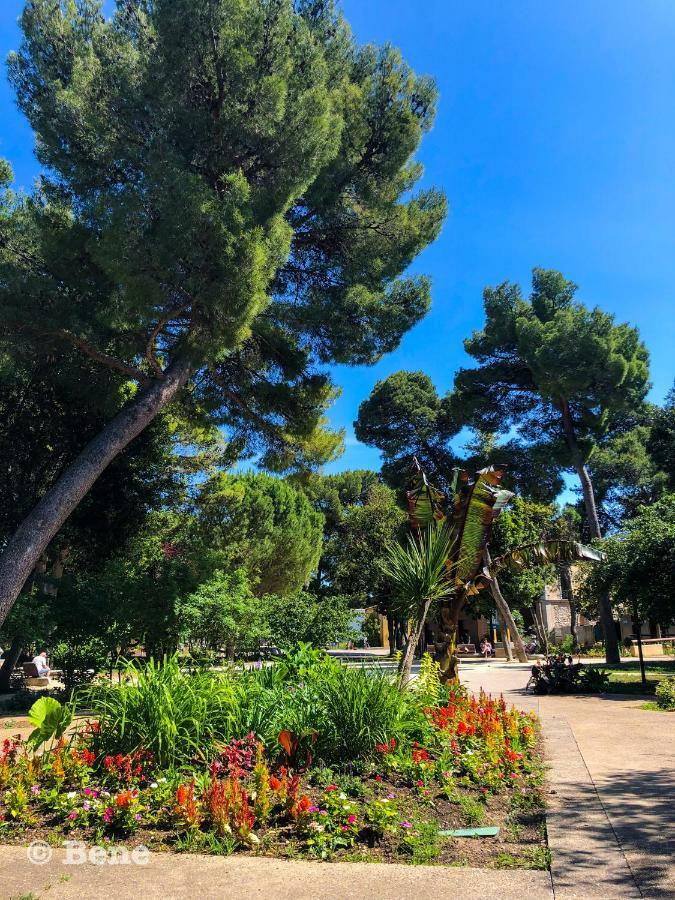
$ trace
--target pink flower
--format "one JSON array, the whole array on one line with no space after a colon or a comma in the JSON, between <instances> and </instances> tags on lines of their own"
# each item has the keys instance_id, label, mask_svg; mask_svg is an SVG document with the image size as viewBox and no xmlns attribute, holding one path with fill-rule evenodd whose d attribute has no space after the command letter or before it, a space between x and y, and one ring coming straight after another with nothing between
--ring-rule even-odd
<instances>
[{"instance_id":1,"label":"pink flower","mask_svg":"<svg viewBox=\"0 0 675 900\"><path fill-rule=\"evenodd\" d=\"M325 790L328 792L332 791L337 790L337 785L333 784L331 784L327 786Z\"/></svg>"},{"instance_id":2,"label":"pink flower","mask_svg":"<svg viewBox=\"0 0 675 900\"><path fill-rule=\"evenodd\" d=\"M31 788L31 792L34 796L40 793L40 787L37 785L33 785Z\"/></svg>"},{"instance_id":3,"label":"pink flower","mask_svg":"<svg viewBox=\"0 0 675 900\"><path fill-rule=\"evenodd\" d=\"M347 820L347 822L351 825L355 824L357 820L357 819L356 815L350 815Z\"/></svg>"},{"instance_id":4,"label":"pink flower","mask_svg":"<svg viewBox=\"0 0 675 900\"><path fill-rule=\"evenodd\" d=\"M409 829L413 827L412 823L408 821L404 821L400 823L400 827L402 828Z\"/></svg>"},{"instance_id":5,"label":"pink flower","mask_svg":"<svg viewBox=\"0 0 675 900\"><path fill-rule=\"evenodd\" d=\"M311 806L307 811L310 813L315 813L320 811L319 807L317 806Z\"/></svg>"},{"instance_id":6,"label":"pink flower","mask_svg":"<svg viewBox=\"0 0 675 900\"><path fill-rule=\"evenodd\" d=\"M78 815L78 811L77 810L73 810L69 815L68 817L71 821L72 820L76 819Z\"/></svg>"},{"instance_id":7,"label":"pink flower","mask_svg":"<svg viewBox=\"0 0 675 900\"><path fill-rule=\"evenodd\" d=\"M105 811L103 816L104 822L109 823L111 820L113 815L113 811L111 807L107 807Z\"/></svg>"},{"instance_id":8,"label":"pink flower","mask_svg":"<svg viewBox=\"0 0 675 900\"><path fill-rule=\"evenodd\" d=\"M391 800L395 799L396 795L395 794L390 792L387 796L387 798Z\"/></svg>"},{"instance_id":9,"label":"pink flower","mask_svg":"<svg viewBox=\"0 0 675 900\"><path fill-rule=\"evenodd\" d=\"M486 787L482 787L481 790L482 793L486 793L488 792L488 788Z\"/></svg>"},{"instance_id":10,"label":"pink flower","mask_svg":"<svg viewBox=\"0 0 675 900\"><path fill-rule=\"evenodd\" d=\"M136 813L134 817L136 821L140 822L142 817L140 813Z\"/></svg>"},{"instance_id":11,"label":"pink flower","mask_svg":"<svg viewBox=\"0 0 675 900\"><path fill-rule=\"evenodd\" d=\"M424 783L423 780L420 779L416 781L416 786L419 787L423 787Z\"/></svg>"}]
</instances>

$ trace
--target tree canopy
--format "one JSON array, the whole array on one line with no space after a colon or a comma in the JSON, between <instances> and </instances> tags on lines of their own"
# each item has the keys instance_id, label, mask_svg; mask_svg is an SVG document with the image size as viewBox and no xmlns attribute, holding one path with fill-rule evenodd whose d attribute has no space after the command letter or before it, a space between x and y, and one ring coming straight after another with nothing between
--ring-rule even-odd
<instances>
[{"instance_id":1,"label":"tree canopy","mask_svg":"<svg viewBox=\"0 0 675 900\"><path fill-rule=\"evenodd\" d=\"M341 436L326 429L324 412L335 395L325 363L372 364L392 348L429 307L430 287L426 277L402 275L414 258L438 233L447 210L444 196L434 188L417 189L422 170L412 157L435 115L436 89L430 78L416 76L393 47L359 46L330 0L242 1L118 0L113 16L107 19L98 0L64 4L30 0L22 16L23 43L8 64L18 103L34 130L44 174L34 195L24 197L5 190L0 218L1 350L12 355L59 352L67 346L133 384L126 409L109 423L56 482L7 547L0 565L0 614L5 614L41 551L113 458L169 403L179 397L186 418L223 427L240 455L255 455L262 466L280 471L330 460L339 449Z\"/></svg>"},{"instance_id":2,"label":"tree canopy","mask_svg":"<svg viewBox=\"0 0 675 900\"><path fill-rule=\"evenodd\" d=\"M196 499L197 517L196 526L200 544L212 548L230 568L242 568L246 573L257 595L272 593L287 594L297 592L307 584L318 563L322 545L323 515L314 508L303 492L286 480L261 473L238 475L218 473L205 483Z\"/></svg>"},{"instance_id":3,"label":"tree canopy","mask_svg":"<svg viewBox=\"0 0 675 900\"><path fill-rule=\"evenodd\" d=\"M669 493L651 505L642 507L635 517L625 522L619 533L603 541L604 560L590 568L584 589L585 593L592 596L603 590L610 591L615 602L623 607L626 614L630 616L636 608L642 621L651 620L668 627L675 619L675 495Z\"/></svg>"}]
</instances>

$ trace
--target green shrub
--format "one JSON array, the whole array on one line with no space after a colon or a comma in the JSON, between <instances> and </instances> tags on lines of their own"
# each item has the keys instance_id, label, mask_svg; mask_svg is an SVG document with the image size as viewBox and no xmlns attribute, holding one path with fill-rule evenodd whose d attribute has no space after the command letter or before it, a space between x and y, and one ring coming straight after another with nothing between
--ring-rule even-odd
<instances>
[{"instance_id":1,"label":"green shrub","mask_svg":"<svg viewBox=\"0 0 675 900\"><path fill-rule=\"evenodd\" d=\"M80 684L90 682L96 674L108 668L111 659L108 649L103 641L94 637L79 641L61 641L52 648L51 661L54 668L62 671L62 682L66 688L71 688Z\"/></svg>"},{"instance_id":2,"label":"green shrub","mask_svg":"<svg viewBox=\"0 0 675 900\"><path fill-rule=\"evenodd\" d=\"M655 690L656 702L660 709L669 710L675 710L675 676L670 676L660 681Z\"/></svg>"},{"instance_id":3,"label":"green shrub","mask_svg":"<svg viewBox=\"0 0 675 900\"><path fill-rule=\"evenodd\" d=\"M607 690L610 679L610 674L602 669L591 667L585 667L581 669L579 677L579 686L581 690L592 692L599 692Z\"/></svg>"},{"instance_id":4,"label":"green shrub","mask_svg":"<svg viewBox=\"0 0 675 900\"><path fill-rule=\"evenodd\" d=\"M144 670L130 663L124 672L124 681L119 685L103 682L94 684L80 694L80 702L100 724L97 749L106 754L129 753L141 748L152 751L159 766L168 768L186 766L195 758L209 759L215 754L218 743L242 735L241 690L236 681L210 673L187 674L182 671L175 656L160 663L151 660Z\"/></svg>"}]
</instances>

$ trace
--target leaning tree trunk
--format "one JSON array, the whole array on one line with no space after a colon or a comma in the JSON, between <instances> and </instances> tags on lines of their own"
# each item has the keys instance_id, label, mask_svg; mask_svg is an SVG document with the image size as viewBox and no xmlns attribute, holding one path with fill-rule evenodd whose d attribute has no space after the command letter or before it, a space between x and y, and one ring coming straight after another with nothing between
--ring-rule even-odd
<instances>
[{"instance_id":1,"label":"leaning tree trunk","mask_svg":"<svg viewBox=\"0 0 675 900\"><path fill-rule=\"evenodd\" d=\"M508 662L513 662L514 660L513 653L511 647L511 643L507 635L507 627L498 607L497 606L496 616L502 635L502 642L504 646L505 657Z\"/></svg>"},{"instance_id":2,"label":"leaning tree trunk","mask_svg":"<svg viewBox=\"0 0 675 900\"><path fill-rule=\"evenodd\" d=\"M185 384L192 368L187 360L178 360L167 369L165 376L141 391L135 400L114 417L67 468L13 534L0 557L0 626L2 625L27 579L49 543L104 470L176 395Z\"/></svg>"},{"instance_id":3,"label":"leaning tree trunk","mask_svg":"<svg viewBox=\"0 0 675 900\"><path fill-rule=\"evenodd\" d=\"M12 675L20 658L26 639L26 634L19 632L14 635L0 670L0 693L9 693ZM28 590L32 590L36 581L41 582L41 592L45 593L46 583L45 578L47 570L47 556L43 553L35 566L30 578L26 583Z\"/></svg>"},{"instance_id":4,"label":"leaning tree trunk","mask_svg":"<svg viewBox=\"0 0 675 900\"><path fill-rule=\"evenodd\" d=\"M576 435L568 402L563 399L560 404L565 439L581 484L586 514L589 525L590 534L593 539L601 539L602 535L591 477L576 439ZM599 597L600 617L605 641L606 661L611 664L619 664L621 660L609 593L604 590Z\"/></svg>"},{"instance_id":5,"label":"leaning tree trunk","mask_svg":"<svg viewBox=\"0 0 675 900\"><path fill-rule=\"evenodd\" d=\"M410 681L415 650L423 632L424 626L429 610L431 603L429 599L418 605L414 625L408 637L399 668L399 687L405 687Z\"/></svg>"},{"instance_id":6,"label":"leaning tree trunk","mask_svg":"<svg viewBox=\"0 0 675 900\"><path fill-rule=\"evenodd\" d=\"M10 689L11 677L20 657L24 643L24 635L19 634L14 637L0 668L0 693L7 693Z\"/></svg>"},{"instance_id":7,"label":"leaning tree trunk","mask_svg":"<svg viewBox=\"0 0 675 900\"><path fill-rule=\"evenodd\" d=\"M519 662L528 662L527 653L522 639L508 604L501 591L498 580L496 576L491 576L489 582L490 589L498 611L506 627L512 635L514 648ZM486 567L489 572L489 567L491 563L491 558L488 548L486 547L483 554ZM507 650L507 658L512 659L506 633L504 633L504 643Z\"/></svg>"}]
</instances>

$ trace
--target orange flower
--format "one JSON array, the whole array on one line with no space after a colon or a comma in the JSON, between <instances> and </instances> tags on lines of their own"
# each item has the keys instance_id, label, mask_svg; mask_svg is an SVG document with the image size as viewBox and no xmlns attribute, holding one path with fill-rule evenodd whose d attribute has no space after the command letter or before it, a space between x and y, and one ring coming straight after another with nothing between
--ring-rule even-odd
<instances>
[{"instance_id":1,"label":"orange flower","mask_svg":"<svg viewBox=\"0 0 675 900\"><path fill-rule=\"evenodd\" d=\"M271 775L269 779L269 784L270 788L274 791L278 791L282 786L282 781L273 775Z\"/></svg>"},{"instance_id":2,"label":"orange flower","mask_svg":"<svg viewBox=\"0 0 675 900\"><path fill-rule=\"evenodd\" d=\"M115 799L115 803L118 808L123 809L128 808L133 798L132 792L128 791L122 791Z\"/></svg>"}]
</instances>

